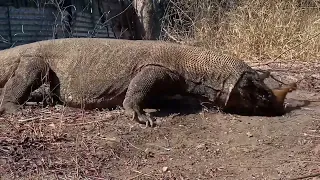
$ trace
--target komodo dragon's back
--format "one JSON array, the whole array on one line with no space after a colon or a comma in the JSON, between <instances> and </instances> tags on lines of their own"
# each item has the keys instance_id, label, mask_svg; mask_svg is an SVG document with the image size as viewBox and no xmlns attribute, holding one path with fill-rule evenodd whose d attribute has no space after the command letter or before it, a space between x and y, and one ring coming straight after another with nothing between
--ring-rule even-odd
<instances>
[{"instance_id":1,"label":"komodo dragon's back","mask_svg":"<svg viewBox=\"0 0 320 180\"><path fill-rule=\"evenodd\" d=\"M245 96L246 102L253 101L252 105L247 108L255 112L260 112L273 106L275 102L275 98L271 90L267 88L255 71L242 61L225 56L218 56L211 51L203 48L158 41L153 41L88 38L70 38L66 39L48 40L29 44L4 51L0 51L0 58L9 61L18 62L18 67L13 78L6 85L9 90L4 97L3 109L9 111L16 109L16 105L23 102L31 87L36 85L46 71L49 71L50 88L55 88L55 93L68 105L89 108L105 108L115 105L123 105L125 109L134 114L134 119L146 122L150 122L142 110L147 102L158 96L170 94L188 93L201 96L226 107L230 93L239 94L238 99ZM251 95L254 89L263 94ZM30 74L29 79L17 79ZM254 98L260 98L260 101L254 100ZM256 107L258 102L260 107Z\"/></svg>"},{"instance_id":2,"label":"komodo dragon's back","mask_svg":"<svg viewBox=\"0 0 320 180\"><path fill-rule=\"evenodd\" d=\"M118 89L114 91L122 91L127 88L128 84L135 74L139 72L142 68L149 66L157 66L165 68L182 76L187 80L194 82L199 82L220 91L230 91L243 73L245 71L253 71L250 67L242 61L225 56L218 56L210 51L203 48L193 47L158 41L136 41L112 39L93 39L81 38L73 39L61 39L53 41L46 41L41 48L41 52L46 56L51 68L56 72L61 75L60 80L64 77L75 78L74 75L86 88L82 92L90 89L105 89L102 84L109 86L115 86L120 79L124 86L122 90ZM72 87L81 87L80 82L72 81L68 83L73 83ZM97 83L92 83L92 76L97 77ZM89 96L90 92L83 92ZM87 88L89 86L93 87Z\"/></svg>"}]
</instances>

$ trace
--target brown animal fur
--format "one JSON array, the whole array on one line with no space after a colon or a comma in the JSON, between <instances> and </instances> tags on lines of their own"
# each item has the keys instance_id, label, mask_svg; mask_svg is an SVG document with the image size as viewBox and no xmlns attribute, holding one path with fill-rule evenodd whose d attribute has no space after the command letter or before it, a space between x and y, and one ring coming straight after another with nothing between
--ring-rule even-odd
<instances>
[{"instance_id":1,"label":"brown animal fur","mask_svg":"<svg viewBox=\"0 0 320 180\"><path fill-rule=\"evenodd\" d=\"M287 94L290 92L291 92L297 89L297 85L296 83L292 83L290 84L286 87L284 87L277 89L272 89L272 91L275 95L277 97L277 101L281 104L283 104Z\"/></svg>"}]
</instances>

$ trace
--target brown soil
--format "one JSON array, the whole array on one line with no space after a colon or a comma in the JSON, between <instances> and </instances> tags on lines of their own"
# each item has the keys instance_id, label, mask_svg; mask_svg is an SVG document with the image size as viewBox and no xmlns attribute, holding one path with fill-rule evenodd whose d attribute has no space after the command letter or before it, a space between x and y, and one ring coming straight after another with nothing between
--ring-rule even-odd
<instances>
[{"instance_id":1,"label":"brown soil","mask_svg":"<svg viewBox=\"0 0 320 180\"><path fill-rule=\"evenodd\" d=\"M156 117L159 123L157 127L144 129L124 114L123 110L103 111L83 111L76 109L57 106L53 108L42 109L31 106L25 107L23 115L16 117L2 117L0 128L0 171L1 179L146 179L175 179L179 180L192 179L289 179L310 175L314 177L304 178L315 180L320 178L315 175L320 173L320 94L299 90L288 94L288 113L282 117L250 117L233 115L203 110L180 115L173 114Z\"/></svg>"}]
</instances>

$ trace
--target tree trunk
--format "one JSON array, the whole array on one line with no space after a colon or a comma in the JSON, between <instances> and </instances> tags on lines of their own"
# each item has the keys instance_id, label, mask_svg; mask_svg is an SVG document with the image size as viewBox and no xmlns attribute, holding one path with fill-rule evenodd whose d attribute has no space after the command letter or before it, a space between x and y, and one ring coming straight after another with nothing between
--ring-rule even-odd
<instances>
[{"instance_id":1,"label":"tree trunk","mask_svg":"<svg viewBox=\"0 0 320 180\"><path fill-rule=\"evenodd\" d=\"M141 38L144 39L156 39L159 37L160 31L160 26L159 19L157 16L156 5L153 0L132 0L132 4L136 12L136 16L137 16L135 23L137 27L137 31L141 34Z\"/></svg>"}]
</instances>

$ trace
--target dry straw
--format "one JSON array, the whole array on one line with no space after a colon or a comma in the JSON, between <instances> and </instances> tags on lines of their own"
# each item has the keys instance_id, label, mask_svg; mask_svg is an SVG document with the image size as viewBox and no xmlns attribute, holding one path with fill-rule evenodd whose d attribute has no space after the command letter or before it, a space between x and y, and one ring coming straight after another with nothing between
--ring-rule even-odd
<instances>
[{"instance_id":1,"label":"dry straw","mask_svg":"<svg viewBox=\"0 0 320 180\"><path fill-rule=\"evenodd\" d=\"M302 1L296 0L227 0L223 1L219 0L204 0L200 1L180 0L171 0L162 20L163 30L163 39L169 39L182 42L194 44L216 50L221 53L227 54L250 62L263 61L269 61L277 58L283 62L292 61L319 61L320 57L320 36L316 35L320 33L320 1L312 0L306 0Z\"/></svg>"}]
</instances>

